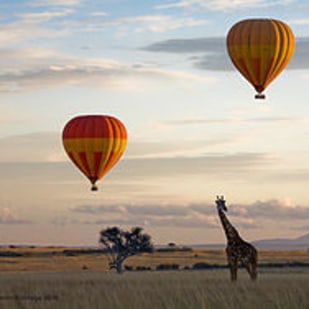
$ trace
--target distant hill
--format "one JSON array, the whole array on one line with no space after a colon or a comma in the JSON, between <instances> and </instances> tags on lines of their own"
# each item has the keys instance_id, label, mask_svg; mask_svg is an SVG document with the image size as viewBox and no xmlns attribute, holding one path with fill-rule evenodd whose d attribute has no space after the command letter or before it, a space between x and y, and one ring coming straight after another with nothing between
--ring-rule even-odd
<instances>
[{"instance_id":1,"label":"distant hill","mask_svg":"<svg viewBox=\"0 0 309 309\"><path fill-rule=\"evenodd\" d=\"M265 249L284 250L290 250L294 249L297 250L309 249L309 233L308 233L304 235L296 238L282 238L266 239L258 240L253 242L254 245L261 249Z\"/></svg>"},{"instance_id":2,"label":"distant hill","mask_svg":"<svg viewBox=\"0 0 309 309\"><path fill-rule=\"evenodd\" d=\"M256 240L251 243L259 249L270 250L304 250L309 249L309 233L296 238L282 238L266 239ZM201 250L206 249L225 249L226 245L225 243L219 243L215 244L204 244L186 245L192 248L197 249Z\"/></svg>"}]
</instances>

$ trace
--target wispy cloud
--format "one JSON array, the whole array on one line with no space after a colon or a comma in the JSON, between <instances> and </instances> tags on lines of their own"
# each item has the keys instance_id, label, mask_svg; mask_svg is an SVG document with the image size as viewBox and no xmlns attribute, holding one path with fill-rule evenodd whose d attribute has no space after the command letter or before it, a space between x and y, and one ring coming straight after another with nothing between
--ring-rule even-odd
<instances>
[{"instance_id":1,"label":"wispy cloud","mask_svg":"<svg viewBox=\"0 0 309 309\"><path fill-rule=\"evenodd\" d=\"M112 214L117 216L109 219L101 219L94 221L85 221L88 223L94 222L96 224L113 224L114 221L118 224L133 225L137 225L159 227L172 227L195 228L205 227L211 228L215 228L217 227L215 218L210 216L205 216L192 211L189 207L185 207L177 205L123 205L91 206L83 205L70 210L75 213L89 214L99 216L102 214ZM121 219L119 216L120 213Z\"/></svg>"},{"instance_id":2,"label":"wispy cloud","mask_svg":"<svg viewBox=\"0 0 309 309\"><path fill-rule=\"evenodd\" d=\"M130 30L136 32L144 32L148 31L155 32L162 32L187 27L193 27L205 25L209 22L204 19L199 19L188 17L177 17L166 15L151 15L131 16L115 18L99 18L106 16L103 14L96 14L94 17L92 14L92 18L85 18L77 20L69 21L62 23L66 26L72 28L78 27L81 31L95 32L114 27L118 28L123 35Z\"/></svg>"},{"instance_id":3,"label":"wispy cloud","mask_svg":"<svg viewBox=\"0 0 309 309\"><path fill-rule=\"evenodd\" d=\"M114 222L127 225L134 224L157 227L164 226L174 226L193 228L219 228L220 226L217 217L217 211L214 205L206 203L186 204L188 205L174 204L159 205L143 204L90 205L85 205L77 206L71 209L71 213L100 217L102 214L106 219L90 220L86 220L87 223L106 224L111 224ZM303 206L295 206L287 204L286 201L274 200L265 201L257 201L251 204L243 205L233 205L227 206L229 210L227 214L235 226L245 229L255 229L260 227L262 222L268 224L267 222L273 222L273 224L293 221L296 226L299 226L300 222L304 223L309 218L309 207ZM294 226L289 223L292 230Z\"/></svg>"},{"instance_id":4,"label":"wispy cloud","mask_svg":"<svg viewBox=\"0 0 309 309\"><path fill-rule=\"evenodd\" d=\"M0 162L52 162L61 160L65 162L66 158L61 148L60 139L60 133L45 132L43 133L38 133L28 134L17 136L13 136L6 138L1 139L2 150L0 154ZM19 120L24 122L24 119Z\"/></svg>"},{"instance_id":5,"label":"wispy cloud","mask_svg":"<svg viewBox=\"0 0 309 309\"><path fill-rule=\"evenodd\" d=\"M305 225L295 225L291 226L291 229L296 230L304 231L308 232L309 230L309 224Z\"/></svg>"},{"instance_id":6,"label":"wispy cloud","mask_svg":"<svg viewBox=\"0 0 309 309\"><path fill-rule=\"evenodd\" d=\"M175 53L189 55L196 54L187 59L198 69L220 71L226 71L235 70L228 56L226 48L225 38L221 37L217 38L206 38L184 39L176 39L157 42L141 48L143 50L153 52ZM296 38L296 45L294 54L290 62L287 67L287 69L305 69L309 68L309 38L305 37Z\"/></svg>"},{"instance_id":7,"label":"wispy cloud","mask_svg":"<svg viewBox=\"0 0 309 309\"><path fill-rule=\"evenodd\" d=\"M129 204L125 205L119 204L121 205L101 205L97 206L89 205L82 205L71 209L72 212L82 213L95 215L102 214L129 214L135 216L135 215L150 216L158 217L171 216L184 216L188 215L190 211L189 207L185 207L177 205L138 205L140 204L134 205Z\"/></svg>"},{"instance_id":8,"label":"wispy cloud","mask_svg":"<svg viewBox=\"0 0 309 309\"><path fill-rule=\"evenodd\" d=\"M8 224L12 225L19 224L26 224L33 223L29 220L24 220L19 218L13 213L11 209L6 207L7 208L4 208L0 209L0 224Z\"/></svg>"},{"instance_id":9,"label":"wispy cloud","mask_svg":"<svg viewBox=\"0 0 309 309\"><path fill-rule=\"evenodd\" d=\"M8 48L8 46L22 43L28 40L33 40L38 38L42 38L49 39L62 36L67 35L67 30L56 30L49 28L45 28L40 26L36 23L26 21L22 22L18 22L6 24L1 24L0 31L0 48Z\"/></svg>"},{"instance_id":10,"label":"wispy cloud","mask_svg":"<svg viewBox=\"0 0 309 309\"><path fill-rule=\"evenodd\" d=\"M225 145L235 140L232 138L213 138L215 139L193 140L188 140L180 142L178 140L173 142L157 142L141 141L129 142L126 154L126 158L131 159L140 159L181 157L195 157L204 154L207 149L208 151L213 147ZM183 144L185 142L186 147L184 149Z\"/></svg>"},{"instance_id":11,"label":"wispy cloud","mask_svg":"<svg viewBox=\"0 0 309 309\"><path fill-rule=\"evenodd\" d=\"M0 92L7 92L30 91L36 89L64 85L77 85L90 86L100 88L120 88L130 91L141 91L145 88L147 83L152 84L152 87L158 83L177 80L182 81L186 80L191 82L212 83L217 81L210 77L201 76L187 72L164 69L151 66L147 66L143 64L119 62L111 59L93 58L85 58L72 57L50 52L50 56L46 50L38 50L21 50L17 51L11 50L6 50L0 51L0 53L7 55L10 62L4 62L2 66L2 72L0 75Z\"/></svg>"},{"instance_id":12,"label":"wispy cloud","mask_svg":"<svg viewBox=\"0 0 309 309\"><path fill-rule=\"evenodd\" d=\"M299 220L306 221L309 217L309 206L301 206L293 204L290 202L282 201L274 199L275 200L261 201L257 201L251 204L245 205L231 205L230 210L230 214L233 216L248 218L254 218L266 220L284 220L288 221Z\"/></svg>"},{"instance_id":13,"label":"wispy cloud","mask_svg":"<svg viewBox=\"0 0 309 309\"><path fill-rule=\"evenodd\" d=\"M63 150L61 143L61 132L40 132L28 134L13 136L0 139L2 147L0 154L0 162L64 162L69 160ZM136 163L139 159L146 164L147 160L165 159L169 160L173 158L183 159L188 158L198 158L206 155L207 151L211 151L211 147L222 146L233 141L233 138L227 138L217 139L210 139L191 141L186 141L186 147L184 148L182 143L178 141L172 142L167 142L131 141L128 146L125 155L126 159ZM12 124L16 123L31 124L36 119L18 118L0 118L1 123L8 123Z\"/></svg>"},{"instance_id":14,"label":"wispy cloud","mask_svg":"<svg viewBox=\"0 0 309 309\"><path fill-rule=\"evenodd\" d=\"M103 11L95 11L97 12L92 12L91 15L94 16L106 16L109 14L107 12Z\"/></svg>"},{"instance_id":15,"label":"wispy cloud","mask_svg":"<svg viewBox=\"0 0 309 309\"><path fill-rule=\"evenodd\" d=\"M82 3L83 0L35 0L30 3L31 6L75 6L81 3Z\"/></svg>"},{"instance_id":16,"label":"wispy cloud","mask_svg":"<svg viewBox=\"0 0 309 309\"><path fill-rule=\"evenodd\" d=\"M204 217L196 214L185 217L159 217L142 217L120 218L109 219L89 220L79 221L80 224L88 224L92 225L94 224L102 226L112 226L116 225L125 226L136 226L158 228L174 228L197 229L219 229L220 227L216 218L212 217ZM245 229L256 229L260 227L251 221L253 220L241 220L237 220L238 227Z\"/></svg>"},{"instance_id":17,"label":"wispy cloud","mask_svg":"<svg viewBox=\"0 0 309 309\"><path fill-rule=\"evenodd\" d=\"M278 5L285 5L293 2L293 0L278 1L256 0L182 0L180 1L172 2L165 4L155 6L158 9L186 8L190 8L192 7L196 8L200 8L208 10L219 11L224 11L232 9L237 10L249 8L261 8Z\"/></svg>"},{"instance_id":18,"label":"wispy cloud","mask_svg":"<svg viewBox=\"0 0 309 309\"><path fill-rule=\"evenodd\" d=\"M304 18L300 19L292 19L287 21L287 23L293 25L293 24L298 25L308 25L309 23L309 18Z\"/></svg>"},{"instance_id":19,"label":"wispy cloud","mask_svg":"<svg viewBox=\"0 0 309 309\"><path fill-rule=\"evenodd\" d=\"M22 124L26 125L32 123L33 123L34 119L33 117L25 115L17 115L15 114L11 115L7 115L3 113L0 117L0 124L3 125L7 125ZM12 144L7 145L10 147L11 145ZM3 141L5 140L4 138ZM0 160L1 162L1 158Z\"/></svg>"},{"instance_id":20,"label":"wispy cloud","mask_svg":"<svg viewBox=\"0 0 309 309\"><path fill-rule=\"evenodd\" d=\"M58 11L46 11L38 12L26 13L18 14L18 16L23 22L27 22L38 23L44 22L49 20L55 18L65 17L74 13L75 11L71 9L64 9L66 10Z\"/></svg>"},{"instance_id":21,"label":"wispy cloud","mask_svg":"<svg viewBox=\"0 0 309 309\"><path fill-rule=\"evenodd\" d=\"M163 124L168 125L174 126L181 125L179 126L186 125L223 125L236 124L234 125L241 124L253 124L253 123L265 125L266 124L280 124L278 125L285 124L298 123L300 122L309 121L305 119L287 118L283 117L271 117L249 118L241 118L237 118L215 119L193 119L173 120L164 122Z\"/></svg>"},{"instance_id":22,"label":"wispy cloud","mask_svg":"<svg viewBox=\"0 0 309 309\"><path fill-rule=\"evenodd\" d=\"M173 157L157 158L137 159L125 160L123 163L129 168L134 170L135 177L143 177L147 176L156 177L185 177L189 175L207 175L209 178L212 174L213 179L224 176L226 180L238 174L238 179L242 178L244 174L249 170L258 169L260 166L265 168L270 164L276 161L276 157L268 154L258 153L238 153L234 154L220 153L218 154L200 155L189 157ZM251 178L247 174L245 177Z\"/></svg>"},{"instance_id":23,"label":"wispy cloud","mask_svg":"<svg viewBox=\"0 0 309 309\"><path fill-rule=\"evenodd\" d=\"M225 38L221 37L215 37L213 38L204 38L182 39L172 39L156 42L149 45L141 48L143 50L155 52L159 52L182 53L213 53L222 52L226 48L225 42Z\"/></svg>"}]
</instances>

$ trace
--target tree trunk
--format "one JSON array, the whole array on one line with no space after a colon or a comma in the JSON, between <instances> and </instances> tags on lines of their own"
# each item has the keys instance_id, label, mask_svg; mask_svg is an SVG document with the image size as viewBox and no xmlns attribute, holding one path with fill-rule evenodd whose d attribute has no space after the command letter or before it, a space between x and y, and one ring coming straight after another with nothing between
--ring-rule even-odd
<instances>
[{"instance_id":1,"label":"tree trunk","mask_svg":"<svg viewBox=\"0 0 309 309\"><path fill-rule=\"evenodd\" d=\"M116 265L116 270L118 274L122 274L123 273L122 264L123 261L121 260L117 260Z\"/></svg>"}]
</instances>

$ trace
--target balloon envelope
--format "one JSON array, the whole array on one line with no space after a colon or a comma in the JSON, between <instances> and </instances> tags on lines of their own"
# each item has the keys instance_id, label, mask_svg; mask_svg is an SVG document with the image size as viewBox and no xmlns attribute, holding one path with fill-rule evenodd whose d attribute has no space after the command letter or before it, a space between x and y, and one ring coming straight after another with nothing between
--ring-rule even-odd
<instances>
[{"instance_id":1,"label":"balloon envelope","mask_svg":"<svg viewBox=\"0 0 309 309\"><path fill-rule=\"evenodd\" d=\"M64 148L71 160L90 181L92 184L92 190L97 190L95 183L100 179L115 165L122 155L126 147L127 139L127 134L126 129L122 122L115 118L115 117L103 115L87 115L85 116L79 116L72 119L65 125L62 136Z\"/></svg>"},{"instance_id":2,"label":"balloon envelope","mask_svg":"<svg viewBox=\"0 0 309 309\"><path fill-rule=\"evenodd\" d=\"M287 65L294 51L294 36L289 26L281 21L273 19L247 19L237 23L229 30L226 41L228 53L233 63L240 73L251 83L258 93L257 98L264 98L265 96L261 94L264 90L280 73Z\"/></svg>"}]
</instances>

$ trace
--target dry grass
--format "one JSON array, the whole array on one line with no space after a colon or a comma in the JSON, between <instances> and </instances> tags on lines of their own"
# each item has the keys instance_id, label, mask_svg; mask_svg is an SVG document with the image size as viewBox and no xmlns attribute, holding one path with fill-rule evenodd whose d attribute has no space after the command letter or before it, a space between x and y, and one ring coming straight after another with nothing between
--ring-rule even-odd
<instances>
[{"instance_id":1,"label":"dry grass","mask_svg":"<svg viewBox=\"0 0 309 309\"><path fill-rule=\"evenodd\" d=\"M7 272L24 271L79 271L85 266L90 270L95 270L99 271L103 270L107 271L108 267L108 261L106 256L101 254L77 255L73 256L55 255L47 254L51 252L61 252L65 248L20 248L8 249L0 248L0 251L8 251L17 253L21 253L25 256L19 257L0 257L0 269ZM156 252L153 254L144 254L130 258L124 263L134 267L139 266L152 267L153 270L158 264L179 264L181 268L202 262L212 264L226 264L226 258L224 250L200 250L189 252ZM309 251L261 251L259 254L259 263L276 262L309 262Z\"/></svg>"},{"instance_id":2,"label":"dry grass","mask_svg":"<svg viewBox=\"0 0 309 309\"><path fill-rule=\"evenodd\" d=\"M273 309L309 309L309 268L260 268L257 283L250 282L244 270L239 270L239 281L235 284L230 283L228 269L195 271L167 271L127 272L121 276L111 272L107 272L107 259L105 255L99 254L68 256L62 255L52 255L48 252L60 252L65 248L12 248L11 252L23 253L23 257L0 257L0 267L2 271L0 278L0 308L10 309L21 308L56 308L93 309L97 308L112 309L122 308L129 309L150 308L185 309L223 309L227 308L238 309ZM145 266L154 268L160 264L178 264L181 268L201 262L212 264L226 264L225 254L223 250L204 250L189 252L157 252L151 255L145 254L128 259L127 264L133 266ZM261 251L260 256L260 262L309 262L309 251ZM86 270L81 270L84 266L88 266ZM8 249L0 249L1 252Z\"/></svg>"},{"instance_id":3,"label":"dry grass","mask_svg":"<svg viewBox=\"0 0 309 309\"><path fill-rule=\"evenodd\" d=\"M285 269L280 271L263 271L256 283L250 282L244 271L241 271L239 281L235 284L229 283L227 270L204 271L130 272L120 276L114 273L86 271L73 272L23 273L5 273L0 276L0 308L73 308L94 309L98 308L111 309L123 308L127 309L152 308L181 309L224 308L243 309L273 309L296 309L309 308L309 272L301 269Z\"/></svg>"}]
</instances>

